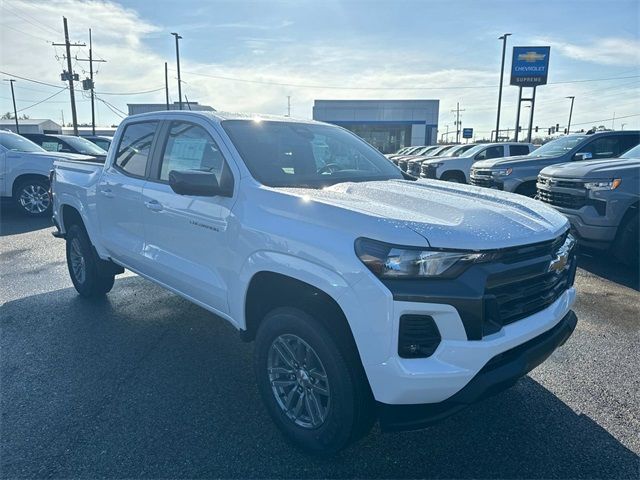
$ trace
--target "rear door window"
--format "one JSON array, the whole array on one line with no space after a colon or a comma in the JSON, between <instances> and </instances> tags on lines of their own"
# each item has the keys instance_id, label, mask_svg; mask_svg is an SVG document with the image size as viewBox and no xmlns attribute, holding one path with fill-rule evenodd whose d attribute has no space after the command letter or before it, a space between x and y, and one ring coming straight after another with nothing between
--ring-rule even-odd
<instances>
[{"instance_id":1,"label":"rear door window","mask_svg":"<svg viewBox=\"0 0 640 480\"><path fill-rule=\"evenodd\" d=\"M528 155L529 153L529 146L527 145L510 145L509 147L511 156L517 156Z\"/></svg>"},{"instance_id":2,"label":"rear door window","mask_svg":"<svg viewBox=\"0 0 640 480\"><path fill-rule=\"evenodd\" d=\"M127 174L139 177L145 177L147 165L148 164L154 137L158 127L158 121L143 122L133 123L126 126L119 142L115 160L115 166Z\"/></svg>"},{"instance_id":3,"label":"rear door window","mask_svg":"<svg viewBox=\"0 0 640 480\"><path fill-rule=\"evenodd\" d=\"M496 158L500 158L505 156L504 151L504 146L500 145L501 146L491 146L480 152L475 156L475 160L482 160Z\"/></svg>"}]
</instances>

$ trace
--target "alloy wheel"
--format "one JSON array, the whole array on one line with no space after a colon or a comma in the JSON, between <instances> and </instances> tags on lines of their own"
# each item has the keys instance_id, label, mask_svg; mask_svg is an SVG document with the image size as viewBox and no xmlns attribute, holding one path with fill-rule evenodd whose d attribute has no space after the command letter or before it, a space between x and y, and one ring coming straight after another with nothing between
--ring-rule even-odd
<instances>
[{"instance_id":1,"label":"alloy wheel","mask_svg":"<svg viewBox=\"0 0 640 480\"><path fill-rule=\"evenodd\" d=\"M267 371L273 394L279 406L289 419L299 426L304 428L311 429L320 427L326 419L331 405L331 394L325 368L313 348L301 338L292 334L284 334L277 337L270 346L267 359Z\"/></svg>"},{"instance_id":2,"label":"alloy wheel","mask_svg":"<svg viewBox=\"0 0 640 480\"><path fill-rule=\"evenodd\" d=\"M40 214L46 211L50 205L50 199L47 190L42 185L36 184L30 184L23 187L20 193L19 200L20 205L28 212L31 214Z\"/></svg>"}]
</instances>

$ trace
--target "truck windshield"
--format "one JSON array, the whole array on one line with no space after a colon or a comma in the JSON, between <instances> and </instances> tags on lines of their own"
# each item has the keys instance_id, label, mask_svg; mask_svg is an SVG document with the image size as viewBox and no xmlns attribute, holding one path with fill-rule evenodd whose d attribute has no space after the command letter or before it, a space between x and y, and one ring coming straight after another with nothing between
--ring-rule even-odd
<instances>
[{"instance_id":1,"label":"truck windshield","mask_svg":"<svg viewBox=\"0 0 640 480\"><path fill-rule=\"evenodd\" d=\"M621 158L625 158L640 159L640 145L638 145L628 150L619 157Z\"/></svg>"},{"instance_id":2,"label":"truck windshield","mask_svg":"<svg viewBox=\"0 0 640 480\"><path fill-rule=\"evenodd\" d=\"M0 144L7 149L11 151L22 152L45 152L47 151L33 142L19 135L13 134L0 134Z\"/></svg>"},{"instance_id":3,"label":"truck windshield","mask_svg":"<svg viewBox=\"0 0 640 480\"><path fill-rule=\"evenodd\" d=\"M568 152L588 137L584 135L572 135L570 136L562 137L547 143L528 155L531 157L544 157L559 156Z\"/></svg>"},{"instance_id":4,"label":"truck windshield","mask_svg":"<svg viewBox=\"0 0 640 480\"><path fill-rule=\"evenodd\" d=\"M68 136L63 139L79 153L81 154L92 155L98 155L103 156L107 154L106 151L90 141L80 137Z\"/></svg>"},{"instance_id":5,"label":"truck windshield","mask_svg":"<svg viewBox=\"0 0 640 480\"><path fill-rule=\"evenodd\" d=\"M338 183L396 179L403 179L402 173L378 151L353 134L341 128L326 125L260 120L226 120L221 123L254 178L265 185L273 187L295 187L320 188Z\"/></svg>"}]
</instances>

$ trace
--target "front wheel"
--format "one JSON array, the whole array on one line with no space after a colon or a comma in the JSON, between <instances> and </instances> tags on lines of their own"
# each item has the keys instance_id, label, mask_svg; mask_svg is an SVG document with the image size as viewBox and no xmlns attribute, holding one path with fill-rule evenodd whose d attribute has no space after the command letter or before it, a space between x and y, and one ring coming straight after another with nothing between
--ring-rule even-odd
<instances>
[{"instance_id":1,"label":"front wheel","mask_svg":"<svg viewBox=\"0 0 640 480\"><path fill-rule=\"evenodd\" d=\"M638 213L636 213L627 218L625 222L620 225L614 244L613 252L616 258L621 262L629 266L637 268L640 262L640 222Z\"/></svg>"},{"instance_id":2,"label":"front wheel","mask_svg":"<svg viewBox=\"0 0 640 480\"><path fill-rule=\"evenodd\" d=\"M66 251L67 263L70 276L75 288L81 296L88 297L96 297L101 296L109 292L112 288L114 284L114 275L100 270L99 259L95 253L89 238L85 230L80 225L72 225L67 232L66 237Z\"/></svg>"},{"instance_id":3,"label":"front wheel","mask_svg":"<svg viewBox=\"0 0 640 480\"><path fill-rule=\"evenodd\" d=\"M258 385L262 398L273 420L286 437L297 446L311 453L327 455L337 452L369 431L373 422L371 401L359 369L349 363L328 331L320 322L301 310L287 307L275 309L266 316L260 326L256 337L255 368Z\"/></svg>"},{"instance_id":4,"label":"front wheel","mask_svg":"<svg viewBox=\"0 0 640 480\"><path fill-rule=\"evenodd\" d=\"M43 216L49 213L51 209L51 201L48 192L48 181L37 179L33 179L23 182L16 188L14 197L17 205L23 213L33 217Z\"/></svg>"}]
</instances>

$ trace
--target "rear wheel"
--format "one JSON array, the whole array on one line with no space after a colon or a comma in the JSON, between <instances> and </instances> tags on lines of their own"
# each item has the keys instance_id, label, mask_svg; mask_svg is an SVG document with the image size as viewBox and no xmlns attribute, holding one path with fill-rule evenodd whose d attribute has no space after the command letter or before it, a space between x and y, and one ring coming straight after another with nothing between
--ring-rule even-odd
<instances>
[{"instance_id":1,"label":"rear wheel","mask_svg":"<svg viewBox=\"0 0 640 480\"><path fill-rule=\"evenodd\" d=\"M637 212L626 219L620 226L614 244L614 254L619 261L633 267L638 267L640 260L640 220Z\"/></svg>"},{"instance_id":2,"label":"rear wheel","mask_svg":"<svg viewBox=\"0 0 640 480\"><path fill-rule=\"evenodd\" d=\"M111 273L105 273L100 267L100 260L96 254L85 230L80 225L72 225L67 232L66 237L66 251L67 263L70 276L75 287L79 294L85 297L97 297L108 293L112 288L114 284L114 275Z\"/></svg>"},{"instance_id":3,"label":"rear wheel","mask_svg":"<svg viewBox=\"0 0 640 480\"><path fill-rule=\"evenodd\" d=\"M50 212L51 206L51 201L48 192L49 185L47 181L39 179L31 179L20 183L15 190L14 198L17 205L23 213L33 217L46 215Z\"/></svg>"},{"instance_id":4,"label":"rear wheel","mask_svg":"<svg viewBox=\"0 0 640 480\"><path fill-rule=\"evenodd\" d=\"M357 367L350 364L338 345L321 322L299 309L286 307L273 310L263 319L256 336L255 369L260 393L272 419L289 440L302 449L315 454L331 454L337 452L369 431L373 422L373 407L368 388Z\"/></svg>"}]
</instances>

